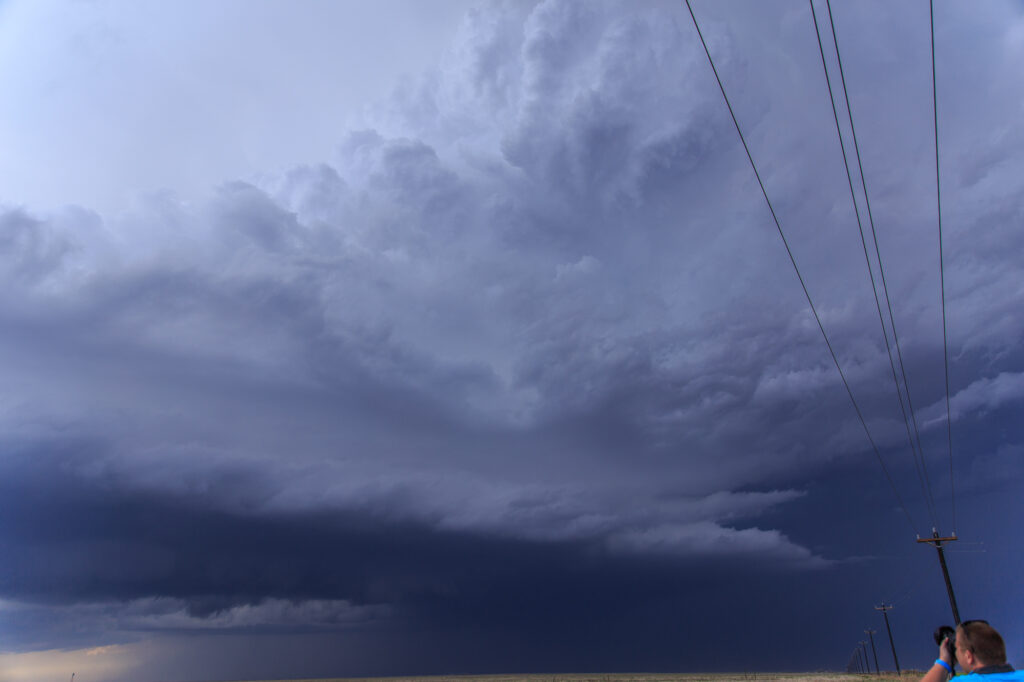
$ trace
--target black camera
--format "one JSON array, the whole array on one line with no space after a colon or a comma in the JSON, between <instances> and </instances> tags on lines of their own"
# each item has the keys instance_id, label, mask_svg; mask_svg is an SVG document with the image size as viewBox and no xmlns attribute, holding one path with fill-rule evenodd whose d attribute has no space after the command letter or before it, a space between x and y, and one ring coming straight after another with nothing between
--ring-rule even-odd
<instances>
[{"instance_id":1,"label":"black camera","mask_svg":"<svg viewBox=\"0 0 1024 682\"><path fill-rule=\"evenodd\" d=\"M946 625L937 627L933 634L933 638L936 644L942 646L948 646L950 652L953 657L954 663L956 660L955 653L956 635L956 631L953 627Z\"/></svg>"}]
</instances>

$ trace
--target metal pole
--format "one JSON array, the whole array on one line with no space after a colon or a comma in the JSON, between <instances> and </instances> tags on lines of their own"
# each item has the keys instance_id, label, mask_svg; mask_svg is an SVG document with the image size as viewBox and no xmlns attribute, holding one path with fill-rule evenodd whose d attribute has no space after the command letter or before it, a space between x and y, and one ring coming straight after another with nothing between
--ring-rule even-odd
<instances>
[{"instance_id":1,"label":"metal pole","mask_svg":"<svg viewBox=\"0 0 1024 682\"><path fill-rule=\"evenodd\" d=\"M956 626L961 622L955 597L943 551L942 543L957 540L957 536L943 537L939 537L937 530L933 528L933 533L931 538L917 539L917 543L924 543L933 544L937 550L940 566L942 571L953 616Z\"/></svg>"},{"instance_id":2,"label":"metal pole","mask_svg":"<svg viewBox=\"0 0 1024 682\"><path fill-rule=\"evenodd\" d=\"M876 676L880 676L880 670L877 657L877 652L873 638L874 630L868 629L864 633L869 634L869 638L872 648L872 652L874 660L876 671Z\"/></svg>"},{"instance_id":3,"label":"metal pole","mask_svg":"<svg viewBox=\"0 0 1024 682\"><path fill-rule=\"evenodd\" d=\"M891 605L885 605L884 603L875 609L882 611L885 622L893 656L898 677L901 676L901 672L895 647L890 625L887 615L887 611L894 607Z\"/></svg>"}]
</instances>

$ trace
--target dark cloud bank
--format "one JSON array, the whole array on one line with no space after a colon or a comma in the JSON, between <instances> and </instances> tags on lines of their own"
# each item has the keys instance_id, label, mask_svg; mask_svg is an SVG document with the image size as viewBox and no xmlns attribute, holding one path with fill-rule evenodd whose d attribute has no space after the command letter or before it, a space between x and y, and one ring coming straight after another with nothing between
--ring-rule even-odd
<instances>
[{"instance_id":1,"label":"dark cloud bank","mask_svg":"<svg viewBox=\"0 0 1024 682\"><path fill-rule=\"evenodd\" d=\"M674 5L559 2L482 8L470 14L443 65L404 87L373 114L374 128L345 134L334 158L252 183L229 182L201 202L158 195L115 217L73 208L46 217L9 204L0 215L0 361L4 369L0 455L0 619L6 652L97 646L163 636L194 653L171 674L181 677L571 671L840 668L880 600L902 598L896 631L914 665L928 655L928 629L947 618L934 557L918 546L869 449L764 210L689 25ZM1020 514L1023 383L1021 270L1020 134L999 108L1021 93L985 89L1020 62L1020 45L982 40L998 27L953 15L940 22L940 38L979 44L947 77L980 103L974 112L960 100L949 108L949 304L960 533L988 541L988 553L951 555L967 613L1010 625L1012 597L989 586L1017 590L1020 555L1004 550ZM807 9L705 7L711 39L830 335L919 533L930 527L906 448L834 138ZM943 529L950 525L936 250L928 175L905 177L929 163L928 111L897 73L922 69L920 18L904 7L882 20L859 6L839 9L850 37L851 80L878 84L861 90L867 158L900 327ZM992 5L989 11L1021 26L1017 10ZM858 45L852 35L875 35L879 45Z\"/></svg>"}]
</instances>

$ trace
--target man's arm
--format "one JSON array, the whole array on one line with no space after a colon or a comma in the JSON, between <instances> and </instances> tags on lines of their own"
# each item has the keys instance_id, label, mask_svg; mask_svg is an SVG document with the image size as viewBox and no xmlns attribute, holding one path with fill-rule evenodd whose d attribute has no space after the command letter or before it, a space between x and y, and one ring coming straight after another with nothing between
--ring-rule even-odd
<instances>
[{"instance_id":1,"label":"man's arm","mask_svg":"<svg viewBox=\"0 0 1024 682\"><path fill-rule=\"evenodd\" d=\"M945 682L952 677L955 661L953 652L948 639L944 639L939 648L939 657L933 665L925 674L919 682Z\"/></svg>"},{"instance_id":2,"label":"man's arm","mask_svg":"<svg viewBox=\"0 0 1024 682\"><path fill-rule=\"evenodd\" d=\"M921 679L920 682L946 682L953 674L940 663L936 662L925 674Z\"/></svg>"}]
</instances>

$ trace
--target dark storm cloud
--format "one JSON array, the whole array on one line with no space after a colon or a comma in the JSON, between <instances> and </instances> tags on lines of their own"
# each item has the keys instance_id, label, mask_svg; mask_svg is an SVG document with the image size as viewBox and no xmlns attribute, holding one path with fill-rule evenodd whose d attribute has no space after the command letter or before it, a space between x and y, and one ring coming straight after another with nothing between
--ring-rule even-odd
<instances>
[{"instance_id":1,"label":"dark storm cloud","mask_svg":"<svg viewBox=\"0 0 1024 682\"><path fill-rule=\"evenodd\" d=\"M675 356L679 327L665 331L661 315L684 319L690 312L664 292L644 291L651 278L641 276L653 244L617 263L612 257L633 235L615 224L626 219L655 242L680 238L637 215L638 181L651 172L689 173L710 151L700 143L690 144L698 155L675 153L681 139L705 137L700 120L660 114L650 120L630 98L664 98L653 84L637 87L648 61L623 62L631 36L652 40L655 61L680 53L694 66L692 51L677 29L664 29L654 13L618 21L611 12L583 7L546 9L530 20L524 38L523 92L516 95L522 123L499 143L500 157L476 170L444 158L427 142L356 132L341 148L342 172L324 166L295 169L265 190L234 182L197 210L157 203L120 219L126 226L172 223L175 237L137 265L86 283L76 301L106 344L83 380L96 381L96 367L116 357L139 363L87 410L67 418L119 431L109 410L123 411L125 397L144 407L131 421L148 425L116 438L122 451L109 465L157 487L179 486L174 470L204 467L202 454L276 469L280 491L255 493L273 505L311 497L327 505L389 507L392 514L429 519L442 526L530 537L604 537L625 551L760 551L767 545L814 563L820 560L775 532L722 526L730 510L704 511L692 501L714 494L737 473L694 467L659 484L622 458L624 447L664 459L683 439L698 440L674 427L680 395L706 390L688 385L696 374L715 375L703 348L667 376L659 356ZM727 354L715 352L727 388L690 419L705 419L737 399L730 390L750 391L750 381ZM574 21L562 12L581 12L601 47L596 59L585 43L561 56L545 35L567 31ZM594 71L596 99L582 103L575 89L548 92L567 70ZM743 492L722 498L750 508L752 514L795 495ZM641 513L630 509L630 497L651 494L675 501ZM559 103L559 114L547 128L535 108L546 98ZM569 140L565 145L530 146L538 136ZM313 406L288 404L295 391L306 391ZM295 471L282 471L281 446L290 450ZM691 463L726 442L688 453ZM605 164L598 175L560 176ZM591 206L590 196L610 196L610 206ZM183 410L176 405L184 397L202 410ZM622 489L609 475L636 479ZM235 401L242 391L250 391L246 406ZM602 127L613 111L621 123ZM256 422L239 434L235 425Z\"/></svg>"},{"instance_id":2,"label":"dark storm cloud","mask_svg":"<svg viewBox=\"0 0 1024 682\"><path fill-rule=\"evenodd\" d=\"M683 656L667 653L669 631L712 644L712 633L677 628L680 610L710 608L716 598L780 608L787 590L810 584L821 618L828 574L853 580L850 559L878 552L865 540L854 549L820 540L852 481L882 508L869 519L887 530L899 517L826 350L754 182L687 19L676 5L551 2L486 7L470 14L443 65L408 83L358 131L342 132L333 158L251 182L227 182L201 201L156 195L113 217L72 208L49 216L10 206L0 212L0 362L4 366L2 480L0 618L28 624L18 647L95 645L152 630L293 631L367 626L461 642L467 623L525 638L535 664L570 665L604 631L622 633L629 613L648 623L649 658L609 649L606 670L637 660L678 667ZM759 4L736 16L721 6L705 8L713 49L816 304L877 443L916 516L923 514L856 231L806 7L784 12ZM943 121L950 164L948 255L953 420L971 437L972 453L956 465L976 491L992 483L991 468L1019 481L1020 433L1000 427L1022 400L1020 214L1019 134L995 111L1005 131L979 136L960 101ZM905 171L931 164L930 134L905 70L924 68L919 36L896 38L916 18L904 7L891 16L847 6L841 30L876 37L869 45L849 40L850 78L878 85L857 90L875 213L915 401L929 453L940 453L945 424L933 185ZM971 68L1009 75L1021 48L1006 38L950 67L957 84L1006 105L1019 91L982 93ZM92 637L45 623L61 610L99 626ZM543 637L581 627L573 649L544 650ZM930 455L940 491L948 481L939 455ZM766 616L733 630L756 638Z\"/></svg>"},{"instance_id":3,"label":"dark storm cloud","mask_svg":"<svg viewBox=\"0 0 1024 682\"><path fill-rule=\"evenodd\" d=\"M134 641L148 632L189 632L232 631L268 634L357 629L374 623L393 629L420 622L443 629L457 623L487 629L514 627L517 620L551 632L590 612L605 621L623 609L654 602L682 576L700 574L677 561L620 559L599 544L578 541L558 543L488 538L476 533L438 530L423 523L400 522L367 512L238 513L221 510L215 503L220 489L254 488L246 473L227 470L203 494L171 495L122 490L111 480L82 480L75 463L93 461L98 444L75 442L28 450L8 443L4 450L20 458L3 466L0 533L5 551L2 615L14 634L7 638L8 651L52 646L83 647ZM621 585L624 574L639 572L657 584ZM728 566L729 548L711 553L710 565ZM603 594L599 603L588 604L595 593ZM732 506L719 499L708 504ZM546 624L539 614L550 611Z\"/></svg>"},{"instance_id":4,"label":"dark storm cloud","mask_svg":"<svg viewBox=\"0 0 1024 682\"><path fill-rule=\"evenodd\" d=\"M500 140L500 157L474 169L444 158L427 142L359 132L342 146L343 172L325 166L295 169L270 192L242 183L228 184L199 211L155 205L125 223L171 221L181 226L173 242L148 260L93 279L52 254L43 235L53 227L15 211L23 244L8 251L12 272L34 272L35 296L54 297L38 280L54 287L84 280L85 288L60 299L97 327L88 331L110 344L92 351L123 367L139 360L97 413L69 418L107 421L123 399L176 403L183 394L210 407L197 415L145 409L134 417L160 430L196 431L187 446L142 444L157 460L169 452L210 451L241 458L222 425L276 411L282 424L310 422L307 411L291 411L275 381L282 376L330 402L337 429L368 409L380 425L419 423L449 450L430 465L462 472L472 446L450 447L459 434L486 423L538 447L522 430L550 429L568 439L556 446L569 461L598 461L592 484L611 471L622 473L622 445L655 457L657 476L633 474L641 490L705 495L728 485L747 485L819 456L809 443L825 440L826 450L852 452L864 447L860 435L815 416L842 409L844 399L793 287L749 289L760 276L783 281L789 278L771 235L763 232L756 249L772 248L777 257L756 262L731 234L752 225L722 227L687 220L687 203L640 181L662 172L680 182L730 144L728 128L707 126L719 102L694 86L705 68L681 29L651 13L620 17L608 9L564 3L532 13L521 34L522 81L499 112L516 123ZM857 339L867 302L823 312L834 337L855 340L840 347L851 376L869 408L884 397L867 392L885 372L878 340ZM360 424L343 429L352 449L372 448L402 475L422 476L402 451L412 439ZM526 495L564 495L567 483L531 492L528 470L539 458L526 453L513 462L500 446L486 466L527 484ZM271 383L263 407L232 404L251 370ZM324 457L332 429L314 412L319 448L298 447L297 459ZM742 277L700 266L719 243ZM608 503L603 499L549 512L565 522ZM196 381L167 379L169 360L198 375ZM507 509L481 526L517 524ZM669 455L686 463L685 480L674 477ZM628 50L635 40L653 46L639 58ZM880 424L884 441L898 439L898 427ZM712 468L698 465L716 452L730 452ZM652 519L635 531L650 537L661 524ZM77 341L61 339L54 351L66 355ZM83 378L85 393L98 377L93 365ZM419 500L424 505L428 516L440 513L435 502ZM649 74L676 73L671 84ZM718 310L723 294L728 301L728 317ZM665 537L687 537L689 531L677 529Z\"/></svg>"}]
</instances>

